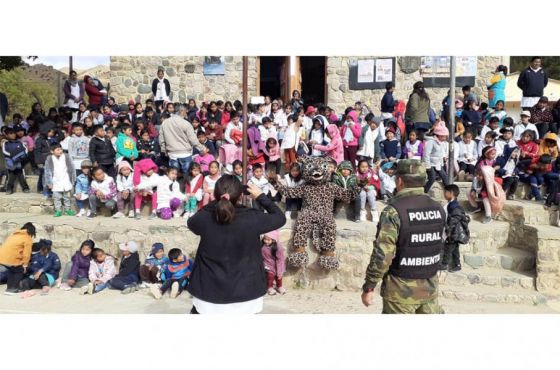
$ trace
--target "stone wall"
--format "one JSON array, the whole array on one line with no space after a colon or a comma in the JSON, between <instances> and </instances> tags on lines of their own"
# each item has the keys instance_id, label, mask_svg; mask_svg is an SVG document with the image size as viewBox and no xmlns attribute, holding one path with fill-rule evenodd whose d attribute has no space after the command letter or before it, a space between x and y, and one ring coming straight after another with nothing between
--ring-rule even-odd
<instances>
[{"instance_id":1,"label":"stone wall","mask_svg":"<svg viewBox=\"0 0 560 370\"><path fill-rule=\"evenodd\" d=\"M119 103L126 102L130 99L142 102L152 97L151 84L156 75L158 67L163 67L166 72L166 76L170 82L173 101L185 103L191 97L198 101L217 100L242 100L242 57L225 56L225 75L205 76L203 72L203 63L204 57L186 56L157 56L152 57L136 56L111 56L110 73L111 95L115 97ZM249 96L256 96L257 67L256 62L256 57L249 57Z\"/></svg>"},{"instance_id":2,"label":"stone wall","mask_svg":"<svg viewBox=\"0 0 560 370\"><path fill-rule=\"evenodd\" d=\"M353 106L356 101L361 101L368 105L376 114L380 112L380 101L386 89L366 90L350 90L348 85L349 79L349 60L356 60L378 58L370 56L354 57L329 57L327 63L327 74L328 104L338 112L342 112L347 106ZM487 99L487 92L485 81L501 62L502 57L496 56L488 56L486 57L478 57L477 73L474 91L483 101ZM403 99L407 100L411 92L414 83L422 80L419 70L413 73L407 74L401 71L397 58L395 76L396 87L394 95L396 99ZM441 108L441 102L447 93L448 88L426 88L431 99L433 108L438 112ZM457 86L457 93L461 94L461 86Z\"/></svg>"}]
</instances>

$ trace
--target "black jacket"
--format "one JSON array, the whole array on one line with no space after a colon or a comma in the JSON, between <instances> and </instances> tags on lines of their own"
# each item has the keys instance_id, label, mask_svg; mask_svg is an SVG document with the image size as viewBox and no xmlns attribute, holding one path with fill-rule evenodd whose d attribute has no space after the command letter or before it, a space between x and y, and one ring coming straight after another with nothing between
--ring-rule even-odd
<instances>
[{"instance_id":1,"label":"black jacket","mask_svg":"<svg viewBox=\"0 0 560 370\"><path fill-rule=\"evenodd\" d=\"M51 138L47 139L45 135L40 134L37 138L35 142L35 146L33 152L34 158L36 164L45 164L46 159L50 154L50 148L51 144L57 142L56 139Z\"/></svg>"},{"instance_id":2,"label":"black jacket","mask_svg":"<svg viewBox=\"0 0 560 370\"><path fill-rule=\"evenodd\" d=\"M157 87L159 80L156 78L155 78L152 83L152 92L155 98L157 91ZM164 82L166 93L166 94L169 98L171 90L169 81L165 78L164 77Z\"/></svg>"},{"instance_id":3,"label":"black jacket","mask_svg":"<svg viewBox=\"0 0 560 370\"><path fill-rule=\"evenodd\" d=\"M544 93L544 89L548 83L548 76L546 71L542 67L539 71L535 72L529 67L520 73L518 80L517 85L523 92L523 96L528 97L542 97Z\"/></svg>"},{"instance_id":4,"label":"black jacket","mask_svg":"<svg viewBox=\"0 0 560 370\"><path fill-rule=\"evenodd\" d=\"M266 278L261 251L262 243L260 239L261 235L279 228L285 224L286 219L282 211L264 194L256 199L268 213L264 213L258 210L237 205L235 218L231 224L218 224L215 218L215 202L210 203L188 220L188 227L195 234L201 236L190 281L187 290L195 297L211 303L220 304L244 302L264 296L266 292Z\"/></svg>"},{"instance_id":5,"label":"black jacket","mask_svg":"<svg viewBox=\"0 0 560 370\"><path fill-rule=\"evenodd\" d=\"M125 277L134 274L138 275L140 263L138 252L134 252L127 257L122 259L119 267L119 271L116 277Z\"/></svg>"},{"instance_id":6,"label":"black jacket","mask_svg":"<svg viewBox=\"0 0 560 370\"><path fill-rule=\"evenodd\" d=\"M465 244L468 243L470 237L470 233L468 225L470 221L470 219L463 209L459 204L456 199L448 204L447 208L446 231L446 237L447 235L446 243L452 244L455 243Z\"/></svg>"},{"instance_id":7,"label":"black jacket","mask_svg":"<svg viewBox=\"0 0 560 370\"><path fill-rule=\"evenodd\" d=\"M0 93L0 116L1 116L3 121L5 121L7 113L8 113L8 101L6 95L2 93Z\"/></svg>"},{"instance_id":8,"label":"black jacket","mask_svg":"<svg viewBox=\"0 0 560 370\"><path fill-rule=\"evenodd\" d=\"M90 141L89 147L89 151L90 159L92 163L98 162L98 164L103 165L109 165L114 163L115 159L115 151L111 142L106 136L102 139L94 135Z\"/></svg>"}]
</instances>

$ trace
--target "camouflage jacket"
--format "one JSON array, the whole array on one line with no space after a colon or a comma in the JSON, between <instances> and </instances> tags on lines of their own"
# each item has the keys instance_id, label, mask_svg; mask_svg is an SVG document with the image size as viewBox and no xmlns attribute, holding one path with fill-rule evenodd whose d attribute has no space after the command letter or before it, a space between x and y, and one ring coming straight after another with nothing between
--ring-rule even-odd
<instances>
[{"instance_id":1,"label":"camouflage jacket","mask_svg":"<svg viewBox=\"0 0 560 370\"><path fill-rule=\"evenodd\" d=\"M388 273L389 268L396 253L396 245L399 235L400 219L396 209L391 204L395 201L404 197L419 195L423 194L423 188L410 188L399 191L395 197L391 200L386 208L381 212L378 228L378 232L369 264L367 268L364 288L375 288L382 279L381 295L385 300L406 304L414 304L423 303L437 298L438 290L438 279L437 275L429 279L406 279L393 276Z\"/></svg>"}]
</instances>

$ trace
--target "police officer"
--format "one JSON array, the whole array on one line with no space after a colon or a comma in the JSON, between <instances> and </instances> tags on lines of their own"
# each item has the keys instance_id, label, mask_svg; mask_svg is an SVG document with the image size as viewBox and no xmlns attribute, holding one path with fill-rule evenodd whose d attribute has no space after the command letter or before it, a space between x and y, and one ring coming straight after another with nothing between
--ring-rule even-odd
<instances>
[{"instance_id":1,"label":"police officer","mask_svg":"<svg viewBox=\"0 0 560 370\"><path fill-rule=\"evenodd\" d=\"M443 235L445 223L445 212L441 205L423 193L423 186L426 181L426 169L419 160L406 159L398 162L396 174L397 193L380 215L374 246L363 287L362 302L366 307L372 305L375 286L382 280L381 293L383 300L383 313L424 313L428 314L443 313L438 303L438 281L437 272L444 244Z\"/></svg>"}]
</instances>

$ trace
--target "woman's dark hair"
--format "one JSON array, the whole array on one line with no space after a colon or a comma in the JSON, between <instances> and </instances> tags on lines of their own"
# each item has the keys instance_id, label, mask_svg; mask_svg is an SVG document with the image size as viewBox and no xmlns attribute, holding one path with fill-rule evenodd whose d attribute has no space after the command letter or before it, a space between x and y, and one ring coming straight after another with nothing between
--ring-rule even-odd
<instances>
[{"instance_id":1,"label":"woman's dark hair","mask_svg":"<svg viewBox=\"0 0 560 370\"><path fill-rule=\"evenodd\" d=\"M103 249L99 248L93 248L91 253L91 257L95 260L97 259L97 255L101 253L105 254L105 251Z\"/></svg>"},{"instance_id":2,"label":"woman's dark hair","mask_svg":"<svg viewBox=\"0 0 560 370\"><path fill-rule=\"evenodd\" d=\"M235 216L235 206L242 194L243 187L240 181L234 175L224 175L215 183L214 195L216 202L216 221L220 224L228 224L232 222ZM227 194L228 199L223 195Z\"/></svg>"},{"instance_id":3,"label":"woman's dark hair","mask_svg":"<svg viewBox=\"0 0 560 370\"><path fill-rule=\"evenodd\" d=\"M417 81L413 86L413 94L415 93L417 94L423 99L429 100L430 99L426 91L425 90L424 85L422 81Z\"/></svg>"},{"instance_id":4,"label":"woman's dark hair","mask_svg":"<svg viewBox=\"0 0 560 370\"><path fill-rule=\"evenodd\" d=\"M503 76L507 76L508 72L508 67L504 65L499 65L497 68L497 72L501 72L505 75Z\"/></svg>"},{"instance_id":5,"label":"woman's dark hair","mask_svg":"<svg viewBox=\"0 0 560 370\"><path fill-rule=\"evenodd\" d=\"M365 117L366 118L364 118L367 123L369 123L374 120L372 119L376 116L372 113L368 113Z\"/></svg>"},{"instance_id":6,"label":"woman's dark hair","mask_svg":"<svg viewBox=\"0 0 560 370\"><path fill-rule=\"evenodd\" d=\"M270 245L272 257L276 260L277 258L276 254L278 250L278 245L276 241L276 240L273 239L269 237L271 239L272 239L272 243ZM263 236L262 240L261 240L264 245L264 238L268 236L265 236L267 235Z\"/></svg>"},{"instance_id":7,"label":"woman's dark hair","mask_svg":"<svg viewBox=\"0 0 560 370\"><path fill-rule=\"evenodd\" d=\"M83 241L81 245L80 246L79 251L81 251L84 246L86 246L90 247L91 250L92 248L92 253L95 248L95 242L93 240L89 239L84 241Z\"/></svg>"},{"instance_id":8,"label":"woman's dark hair","mask_svg":"<svg viewBox=\"0 0 560 370\"><path fill-rule=\"evenodd\" d=\"M140 137L144 135L144 134L148 134L149 136L149 131L145 129L143 129L140 133Z\"/></svg>"},{"instance_id":9,"label":"woman's dark hair","mask_svg":"<svg viewBox=\"0 0 560 370\"><path fill-rule=\"evenodd\" d=\"M499 100L494 104L498 105L496 104L502 103L503 106L505 106L505 104L503 100ZM482 107L482 104L481 105Z\"/></svg>"},{"instance_id":10,"label":"woman's dark hair","mask_svg":"<svg viewBox=\"0 0 560 370\"><path fill-rule=\"evenodd\" d=\"M32 237L35 237L36 235L36 229L34 225L30 222L26 222L21 228L21 230L26 230L28 234Z\"/></svg>"},{"instance_id":11,"label":"woman's dark hair","mask_svg":"<svg viewBox=\"0 0 560 370\"><path fill-rule=\"evenodd\" d=\"M361 163L366 163L368 165L368 169L370 167L369 164L369 162L367 160L363 159L359 161L357 167L358 168L359 168Z\"/></svg>"}]
</instances>

